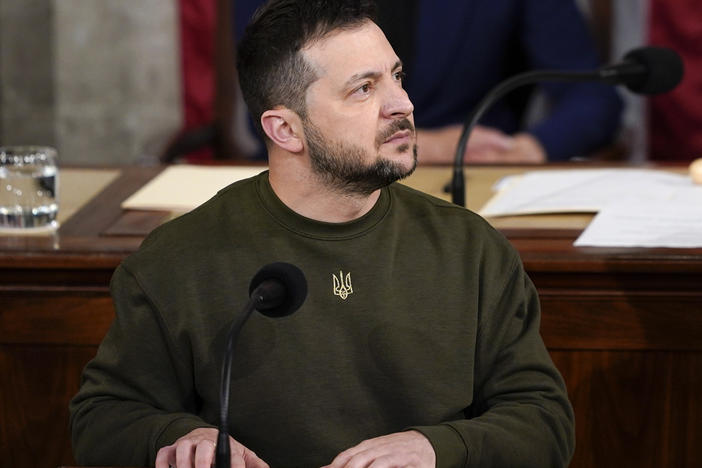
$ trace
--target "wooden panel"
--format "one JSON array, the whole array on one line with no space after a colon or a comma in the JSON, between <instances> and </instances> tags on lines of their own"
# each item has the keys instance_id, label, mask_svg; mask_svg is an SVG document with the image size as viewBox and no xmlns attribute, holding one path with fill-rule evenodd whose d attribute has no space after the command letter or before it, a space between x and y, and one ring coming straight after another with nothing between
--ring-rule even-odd
<instances>
[{"instance_id":1,"label":"wooden panel","mask_svg":"<svg viewBox=\"0 0 702 468\"><path fill-rule=\"evenodd\" d=\"M545 342L550 349L589 349L612 350L618 349L639 350L702 350L702 297L695 295L690 296L658 294L606 294L600 293L539 291L543 311L541 329Z\"/></svg>"},{"instance_id":2,"label":"wooden panel","mask_svg":"<svg viewBox=\"0 0 702 468\"><path fill-rule=\"evenodd\" d=\"M647 293L674 296L680 294L702 298L702 292L699 287L702 282L702 272L693 271L689 272L679 271L686 267L682 265L667 265L662 262L658 267L651 269L648 273L637 271L595 271L599 266L592 263L580 265L574 260L570 267L571 271L562 271L567 265L551 265L552 271L544 271L532 262L526 263L525 268L532 280L539 290L547 293L552 290L590 291L594 294L598 294L603 291L607 293ZM630 270L635 270L637 265L629 265ZM616 266L610 265L611 269L615 270ZM672 271L666 272L666 267Z\"/></svg>"},{"instance_id":3,"label":"wooden panel","mask_svg":"<svg viewBox=\"0 0 702 468\"><path fill-rule=\"evenodd\" d=\"M50 263L43 266L34 264L32 268L23 268L27 262L21 266L6 265L13 259L5 258L7 264L0 268L0 292L24 291L28 293L34 291L40 292L45 291L69 291L74 294L80 294L88 291L107 292L109 283L114 270L119 263L120 258L107 258L103 257L92 260L87 256L73 260L69 258L57 259L55 263L60 264L58 268ZM60 267L64 265L76 266L74 268L66 267ZM102 268L100 263L106 263ZM80 268L81 263L85 268Z\"/></svg>"},{"instance_id":4,"label":"wooden panel","mask_svg":"<svg viewBox=\"0 0 702 468\"><path fill-rule=\"evenodd\" d=\"M702 390L702 378L699 371L702 365L702 354L685 352L621 352L595 351L587 352L551 351L552 358L564 377L576 415L576 453L570 468L594 468L630 466L645 467L680 466L700 466L702 452L697 441L701 435L702 407L698 401Z\"/></svg>"},{"instance_id":5,"label":"wooden panel","mask_svg":"<svg viewBox=\"0 0 702 468\"><path fill-rule=\"evenodd\" d=\"M43 292L30 295L21 293L0 293L0 302L3 306L0 312L0 344L27 344L44 345L48 344L87 345L97 346L104 336L112 321L114 314L112 301L107 293Z\"/></svg>"},{"instance_id":6,"label":"wooden panel","mask_svg":"<svg viewBox=\"0 0 702 468\"><path fill-rule=\"evenodd\" d=\"M18 468L31 467L54 467L60 464L75 464L71 451L67 404L78 389L80 372L86 363L94 356L96 349L92 347L68 347L0 345L0 419L0 446L2 450L2 466Z\"/></svg>"},{"instance_id":7,"label":"wooden panel","mask_svg":"<svg viewBox=\"0 0 702 468\"><path fill-rule=\"evenodd\" d=\"M681 356L673 353L671 363L672 371L669 389L672 394L668 397L670 415L669 436L670 441L668 445L670 457L670 466L677 466L702 467L702 448L699 443L702 438L702 353L690 353Z\"/></svg>"}]
</instances>

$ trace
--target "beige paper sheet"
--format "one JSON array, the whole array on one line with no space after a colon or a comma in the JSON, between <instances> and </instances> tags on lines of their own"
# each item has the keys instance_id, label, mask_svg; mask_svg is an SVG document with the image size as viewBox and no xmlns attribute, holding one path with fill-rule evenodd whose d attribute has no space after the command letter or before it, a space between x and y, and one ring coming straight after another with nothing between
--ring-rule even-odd
<instances>
[{"instance_id":1,"label":"beige paper sheet","mask_svg":"<svg viewBox=\"0 0 702 468\"><path fill-rule=\"evenodd\" d=\"M121 205L123 209L150 210L181 212L188 212L203 203L213 196L220 190L234 182L254 176L267 169L266 167L233 166L208 166L178 165L169 167L124 201Z\"/></svg>"}]
</instances>

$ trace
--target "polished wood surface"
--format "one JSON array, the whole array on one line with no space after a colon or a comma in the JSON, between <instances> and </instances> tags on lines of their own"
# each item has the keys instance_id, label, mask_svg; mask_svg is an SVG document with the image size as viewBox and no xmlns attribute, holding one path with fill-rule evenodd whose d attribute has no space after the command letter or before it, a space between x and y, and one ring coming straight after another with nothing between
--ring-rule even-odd
<instances>
[{"instance_id":1,"label":"polished wood surface","mask_svg":"<svg viewBox=\"0 0 702 468\"><path fill-rule=\"evenodd\" d=\"M588 214L571 216L531 216L489 220L508 237L520 253L527 270L538 289L542 305L542 333L552 357L566 381L576 413L577 448L571 467L670 466L702 466L702 447L696 442L702 435L702 301L702 249L574 248L573 241L591 218ZM77 390L81 367L92 357L114 314L107 286L113 270L124 257L135 250L147 232L168 217L168 213L124 212L118 204L161 170L157 168L122 168L94 198L75 201L79 207L54 236L34 237L0 236L0 400L0 441L2 465L24 467L70 465L75 463L70 452L67 403ZM476 210L490 195L489 187L504 174L517 173L526 169L477 167L467 173L469 207ZM422 168L406 183L445 198L442 189L451 176L448 168Z\"/></svg>"}]
</instances>

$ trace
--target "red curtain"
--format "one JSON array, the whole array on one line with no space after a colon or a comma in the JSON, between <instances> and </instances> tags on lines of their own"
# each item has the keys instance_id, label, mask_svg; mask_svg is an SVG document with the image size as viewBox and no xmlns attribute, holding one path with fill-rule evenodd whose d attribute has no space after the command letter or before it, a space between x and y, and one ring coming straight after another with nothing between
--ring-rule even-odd
<instances>
[{"instance_id":1,"label":"red curtain","mask_svg":"<svg viewBox=\"0 0 702 468\"><path fill-rule=\"evenodd\" d=\"M184 117L184 131L212 124L214 116L213 105L215 90L215 46L214 41L216 18L216 0L179 0L180 44L181 48L182 84L183 107ZM188 155L188 160L194 161L212 159L212 148L204 148Z\"/></svg>"},{"instance_id":2,"label":"red curtain","mask_svg":"<svg viewBox=\"0 0 702 468\"><path fill-rule=\"evenodd\" d=\"M683 80L677 88L669 93L653 97L649 101L649 158L655 160L671 160L688 161L702 157L702 5L699 0L650 0L649 41L651 45L665 46L674 49L683 57L685 72Z\"/></svg>"}]
</instances>

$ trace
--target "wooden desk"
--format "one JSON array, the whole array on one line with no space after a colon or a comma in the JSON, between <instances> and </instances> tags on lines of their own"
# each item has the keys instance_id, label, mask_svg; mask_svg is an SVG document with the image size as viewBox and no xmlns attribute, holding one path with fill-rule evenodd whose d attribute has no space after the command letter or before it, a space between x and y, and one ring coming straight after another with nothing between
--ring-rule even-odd
<instances>
[{"instance_id":1,"label":"wooden desk","mask_svg":"<svg viewBox=\"0 0 702 468\"><path fill-rule=\"evenodd\" d=\"M702 249L613 249L572 247L572 242L589 220L590 216L536 217L491 220L518 248L526 268L539 291L543 310L542 333L556 364L565 377L576 413L577 448L572 467L669 466L702 466L702 405L699 401L702 394ZM75 464L70 452L67 403L77 390L81 368L92 357L114 314L107 286L114 267L139 245L145 233L163 220L167 213L144 214L121 212L118 204L160 169L125 168L97 195L68 218L54 237L0 237L0 459L10 467L50 467ZM501 175L523 169L472 168L467 177L469 207L475 209L490 195L486 189ZM423 168L407 184L444 197L441 189L450 176L449 168Z\"/></svg>"}]
</instances>

